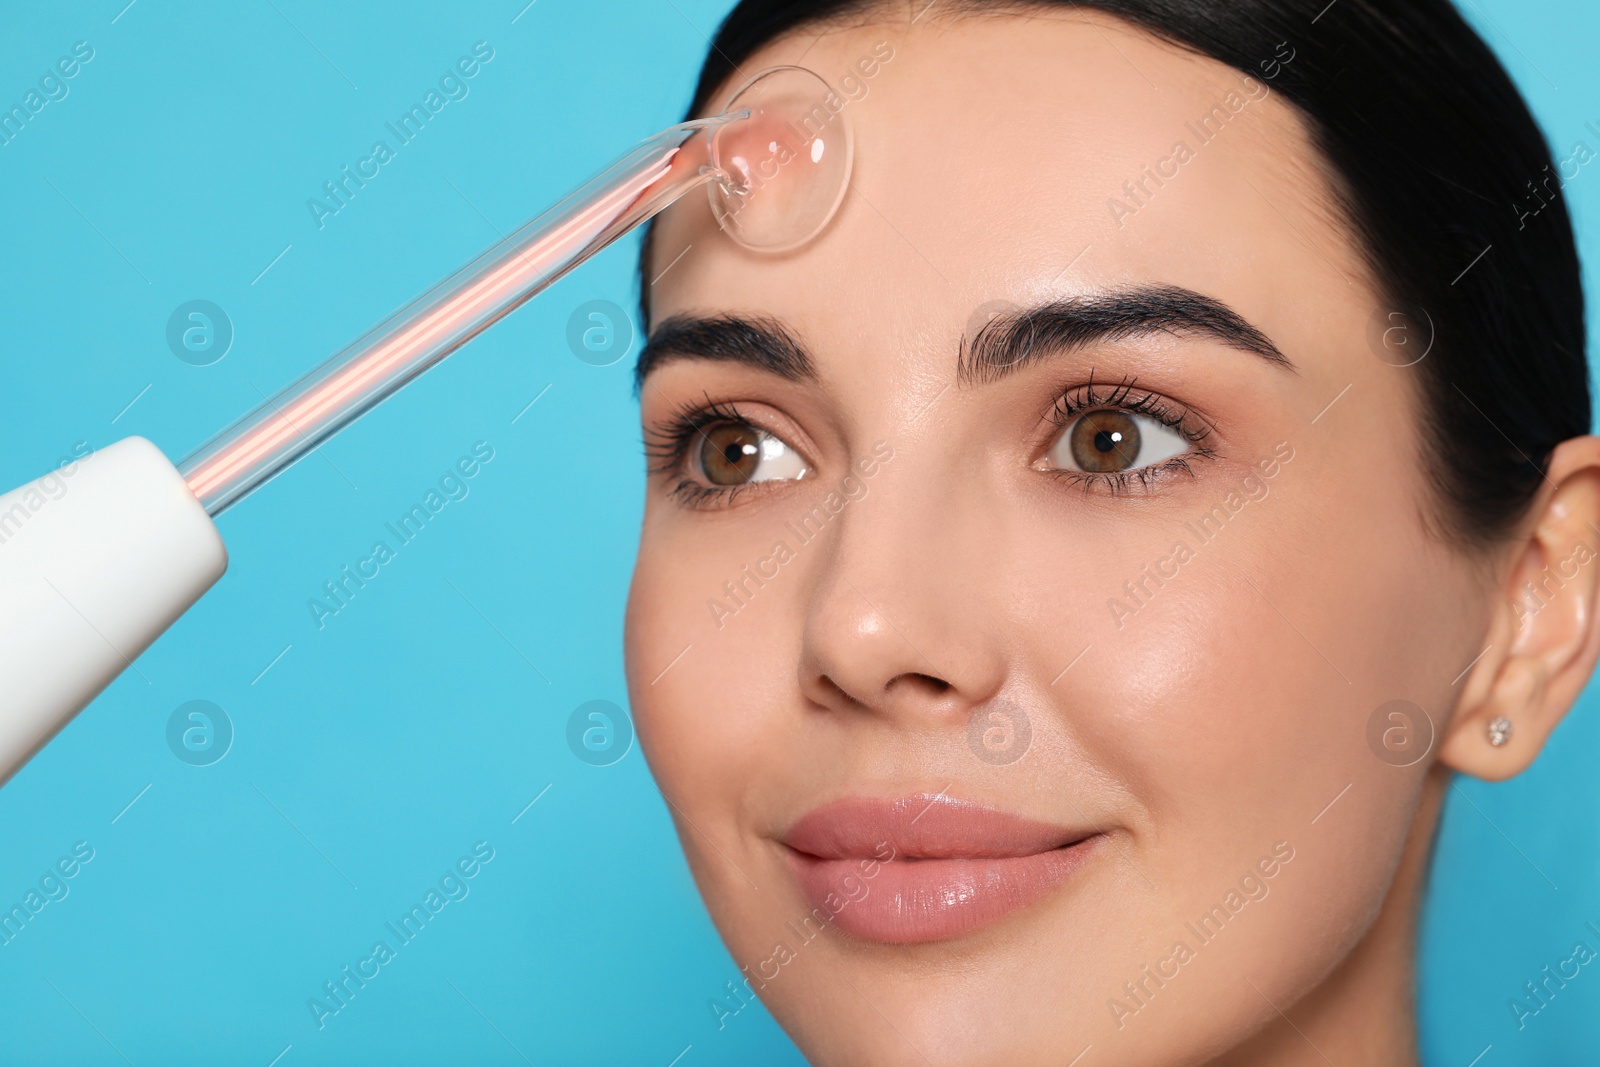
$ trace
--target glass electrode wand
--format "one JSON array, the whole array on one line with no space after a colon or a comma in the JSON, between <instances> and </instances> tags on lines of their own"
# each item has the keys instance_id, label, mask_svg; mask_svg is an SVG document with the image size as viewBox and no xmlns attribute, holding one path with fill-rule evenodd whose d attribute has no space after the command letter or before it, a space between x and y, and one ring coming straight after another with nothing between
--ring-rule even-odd
<instances>
[{"instance_id":1,"label":"glass electrode wand","mask_svg":"<svg viewBox=\"0 0 1600 1067\"><path fill-rule=\"evenodd\" d=\"M722 232L747 249L786 252L814 238L834 215L848 184L853 148L841 101L817 75L798 67L777 67L746 81L718 116L679 124L649 138L562 201L516 230L198 449L176 468L147 439L126 438L0 497L0 682L0 785L4 782L220 578L227 565L226 549L211 520L571 270L694 189L705 187Z\"/></svg>"}]
</instances>

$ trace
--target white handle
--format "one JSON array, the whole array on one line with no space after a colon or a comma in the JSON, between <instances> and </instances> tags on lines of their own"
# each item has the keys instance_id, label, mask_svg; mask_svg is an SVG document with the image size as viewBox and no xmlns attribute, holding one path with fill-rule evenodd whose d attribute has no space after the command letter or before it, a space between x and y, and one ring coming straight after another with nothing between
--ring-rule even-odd
<instances>
[{"instance_id":1,"label":"white handle","mask_svg":"<svg viewBox=\"0 0 1600 1067\"><path fill-rule=\"evenodd\" d=\"M5 782L223 575L228 555L217 529L172 463L147 439L130 436L0 497L0 785Z\"/></svg>"}]
</instances>

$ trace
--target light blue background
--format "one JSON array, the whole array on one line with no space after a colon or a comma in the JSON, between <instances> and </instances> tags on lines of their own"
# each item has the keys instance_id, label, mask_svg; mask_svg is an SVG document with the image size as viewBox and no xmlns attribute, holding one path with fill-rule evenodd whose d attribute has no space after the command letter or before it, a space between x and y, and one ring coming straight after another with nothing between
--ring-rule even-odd
<instances>
[{"instance_id":1,"label":"light blue background","mask_svg":"<svg viewBox=\"0 0 1600 1067\"><path fill-rule=\"evenodd\" d=\"M0 906L9 907L81 839L96 856L0 955L0 1061L99 1064L416 1062L794 1064L800 1058L759 1006L717 1027L706 1002L738 973L707 920L637 748L611 767L582 764L564 742L567 715L591 698L625 703L619 636L643 485L629 358L602 369L577 360L564 340L568 315L587 299L635 306L634 240L587 265L221 520L232 563L223 581L0 793ZM316 5L307 1L12 3L0 19L0 105L11 106L79 39L96 55L0 155L0 487L34 478L83 439L95 448L140 433L176 458L646 135L680 118L707 41L730 0L508 0L498 3ZM1447 811L1438 860L1450 875L1428 906L1422 997L1426 1054L1433 1065L1516 1063L1593 1062L1600 1024L1600 973L1588 968L1519 1034L1505 1002L1600 923L1596 699L1589 695L1530 774L1503 786L1464 783ZM1465 7L1524 87L1560 156L1579 138L1600 150L1600 15L1587 0L1469 0ZM472 486L319 632L305 605L479 440L496 450ZM304 204L481 39L496 50L469 88L319 231ZM482 839L496 850L469 888L319 1031L306 1005L454 863ZM165 345L168 314L191 298L221 304L237 331L230 353L209 368L180 363ZM209 768L180 763L164 739L169 714L193 698L224 706L237 732L229 755ZM1600 172L1587 168L1570 188L1587 263L1594 263Z\"/></svg>"}]
</instances>

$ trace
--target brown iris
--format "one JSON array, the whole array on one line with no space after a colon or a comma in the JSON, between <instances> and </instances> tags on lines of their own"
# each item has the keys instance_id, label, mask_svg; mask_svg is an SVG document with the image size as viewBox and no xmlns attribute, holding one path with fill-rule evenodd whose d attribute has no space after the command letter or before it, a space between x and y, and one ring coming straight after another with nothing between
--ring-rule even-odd
<instances>
[{"instance_id":1,"label":"brown iris","mask_svg":"<svg viewBox=\"0 0 1600 1067\"><path fill-rule=\"evenodd\" d=\"M711 483L724 486L739 485L748 482L758 467L761 456L761 442L759 433L748 425L736 423L723 423L704 430L700 450L700 460L703 471Z\"/></svg>"},{"instance_id":2,"label":"brown iris","mask_svg":"<svg viewBox=\"0 0 1600 1067\"><path fill-rule=\"evenodd\" d=\"M1087 413L1078 419L1069 431L1069 442L1073 459L1081 470L1091 473L1117 473L1133 467L1140 451L1141 437L1136 421L1127 412L1107 410Z\"/></svg>"}]
</instances>

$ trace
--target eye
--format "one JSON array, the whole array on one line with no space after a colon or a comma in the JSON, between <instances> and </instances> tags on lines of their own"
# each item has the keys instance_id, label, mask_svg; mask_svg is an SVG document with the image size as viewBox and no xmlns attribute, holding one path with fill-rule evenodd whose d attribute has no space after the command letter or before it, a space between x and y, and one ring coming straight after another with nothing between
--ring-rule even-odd
<instances>
[{"instance_id":1,"label":"eye","mask_svg":"<svg viewBox=\"0 0 1600 1067\"><path fill-rule=\"evenodd\" d=\"M1070 422L1047 453L1046 460L1057 469L1092 475L1115 475L1155 465L1190 451L1192 442L1180 431L1150 416L1119 409L1101 409L1083 413Z\"/></svg>"},{"instance_id":2,"label":"eye","mask_svg":"<svg viewBox=\"0 0 1600 1067\"><path fill-rule=\"evenodd\" d=\"M649 474L665 478L665 489L679 503L694 510L731 506L736 498L761 483L771 483L769 487L810 476L811 470L805 456L785 439L765 429L733 403L713 400L708 395L702 403L683 403L659 421L645 424L645 452L650 459Z\"/></svg>"},{"instance_id":3,"label":"eye","mask_svg":"<svg viewBox=\"0 0 1600 1067\"><path fill-rule=\"evenodd\" d=\"M715 487L731 487L753 483L785 479L796 480L808 473L801 455L781 439L744 422L723 421L703 428L698 433L699 441L692 453L692 471Z\"/></svg>"}]
</instances>

